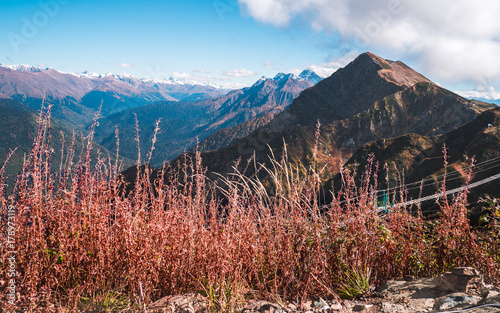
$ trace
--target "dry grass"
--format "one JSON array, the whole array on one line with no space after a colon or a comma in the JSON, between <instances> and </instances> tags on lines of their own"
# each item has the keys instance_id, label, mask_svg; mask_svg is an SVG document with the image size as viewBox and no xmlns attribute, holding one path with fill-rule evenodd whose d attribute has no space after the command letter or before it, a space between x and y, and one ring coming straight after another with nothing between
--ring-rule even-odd
<instances>
[{"instance_id":1,"label":"dry grass","mask_svg":"<svg viewBox=\"0 0 500 313\"><path fill-rule=\"evenodd\" d=\"M356 286L376 285L386 280L408 274L419 276L437 274L457 265L475 266L496 280L499 267L498 242L484 244L478 241L468 222L466 193L442 202L442 216L438 219L428 223L421 214L409 214L405 208L396 208L386 215L380 215L375 205L376 166L369 166L359 187L354 182L355 173L343 172L344 186L327 210L320 210L317 197L320 183L314 164L304 171L289 164L286 159L273 161L273 168L266 169L272 178L274 193L270 195L256 176L250 178L236 171L229 179L221 179L227 201L224 205L212 196L216 187L208 183L199 155L176 170L168 167L155 179L151 179L149 167L140 167L132 193L124 193L124 180L119 178L119 164L102 157L91 166L92 135L88 139L85 150L78 154L69 147L57 173L50 172L51 162L49 116L41 115L39 133L12 194L4 196L0 186L3 242L7 240L7 206L15 206L16 286L19 297L16 306L42 312L88 310L110 311L138 310L162 296L196 291L208 296L211 311L234 312L247 297L259 297L277 301L329 295L334 296L346 286L356 295ZM9 247L1 245L2 308L10 308L6 300Z\"/></svg>"}]
</instances>

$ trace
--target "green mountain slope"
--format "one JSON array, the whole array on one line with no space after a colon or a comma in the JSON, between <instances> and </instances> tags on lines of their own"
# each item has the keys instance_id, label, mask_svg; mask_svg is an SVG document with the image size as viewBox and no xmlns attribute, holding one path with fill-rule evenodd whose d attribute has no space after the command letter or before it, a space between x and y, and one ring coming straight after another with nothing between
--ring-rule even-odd
<instances>
[{"instance_id":1,"label":"green mountain slope","mask_svg":"<svg viewBox=\"0 0 500 313\"><path fill-rule=\"evenodd\" d=\"M268 115L261 116L235 126L221 129L216 131L210 135L202 141L196 146L190 150L197 149L200 151L209 151L221 149L228 146L234 142L238 140L247 136L253 132L258 128L267 125L271 121L274 116L273 114L266 114Z\"/></svg>"},{"instance_id":2,"label":"green mountain slope","mask_svg":"<svg viewBox=\"0 0 500 313\"><path fill-rule=\"evenodd\" d=\"M395 187L400 178L397 173L404 174L404 180L407 185L409 199L418 198L420 193L420 182L424 180L422 195L431 195L439 192L443 178L444 168L443 145L447 148L448 175L446 184L448 189L458 188L464 185L467 177L470 160L474 157L477 165L473 169L472 182L478 181L496 174L500 173L500 108L496 107L483 113L470 122L440 136L426 136L413 133L391 139L381 139L369 143L357 150L344 166L348 168L365 168L370 155L373 155L375 161L389 166L389 187ZM475 201L482 195L486 193L495 196L500 192L500 180L496 180L471 190L470 200ZM334 179L328 182L325 186L340 185L340 176L337 175ZM388 187L383 179L379 185L379 189L384 189ZM424 205L433 205L432 200Z\"/></svg>"}]
</instances>

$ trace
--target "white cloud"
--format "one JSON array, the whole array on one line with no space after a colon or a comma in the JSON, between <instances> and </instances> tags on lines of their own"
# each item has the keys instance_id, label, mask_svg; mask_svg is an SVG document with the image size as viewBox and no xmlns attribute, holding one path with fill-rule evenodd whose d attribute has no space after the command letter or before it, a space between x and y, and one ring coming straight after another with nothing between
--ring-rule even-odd
<instances>
[{"instance_id":1,"label":"white cloud","mask_svg":"<svg viewBox=\"0 0 500 313\"><path fill-rule=\"evenodd\" d=\"M182 72L173 72L172 75L172 77L176 78L191 79L192 77L193 76L188 73Z\"/></svg>"},{"instance_id":2,"label":"white cloud","mask_svg":"<svg viewBox=\"0 0 500 313\"><path fill-rule=\"evenodd\" d=\"M462 96L466 98L480 98L490 100L496 100L500 99L500 92L497 92L495 88L492 86L487 87L477 88L476 90L468 91L458 91L457 93Z\"/></svg>"},{"instance_id":3,"label":"white cloud","mask_svg":"<svg viewBox=\"0 0 500 313\"><path fill-rule=\"evenodd\" d=\"M249 77L257 75L256 73L250 70L244 69L233 69L235 70L224 71L223 74L224 76L237 77Z\"/></svg>"},{"instance_id":4,"label":"white cloud","mask_svg":"<svg viewBox=\"0 0 500 313\"><path fill-rule=\"evenodd\" d=\"M497 19L500 14L500 0L479 0L475 1L465 0L421 0L417 1L399 0L239 0L247 12L257 20L277 26L287 26L296 18L301 18L309 22L312 28L329 32L338 32L344 40L354 42L350 50L368 50L395 55L400 59L414 58L422 71L432 77L452 82L466 80L480 85L500 81L500 64L497 60L500 53L500 24Z\"/></svg>"},{"instance_id":5,"label":"white cloud","mask_svg":"<svg viewBox=\"0 0 500 313\"><path fill-rule=\"evenodd\" d=\"M326 63L318 65L310 65L309 68L315 72L320 76L324 77L328 77L334 72L338 69L345 66L353 60L360 54L356 51L352 51L346 54L339 57L333 57Z\"/></svg>"},{"instance_id":6,"label":"white cloud","mask_svg":"<svg viewBox=\"0 0 500 313\"><path fill-rule=\"evenodd\" d=\"M133 67L133 65L126 63L122 63L118 64L115 64L115 66L125 68L129 68Z\"/></svg>"},{"instance_id":7,"label":"white cloud","mask_svg":"<svg viewBox=\"0 0 500 313\"><path fill-rule=\"evenodd\" d=\"M263 64L266 68L270 69L274 68L274 66L273 62L272 62L268 60L266 60Z\"/></svg>"},{"instance_id":8,"label":"white cloud","mask_svg":"<svg viewBox=\"0 0 500 313\"><path fill-rule=\"evenodd\" d=\"M311 65L309 68L313 71L320 76L325 78L328 77L339 68L333 68L331 67L327 64L324 65Z\"/></svg>"},{"instance_id":9,"label":"white cloud","mask_svg":"<svg viewBox=\"0 0 500 313\"><path fill-rule=\"evenodd\" d=\"M286 70L287 73L291 73L298 76L303 70L298 68L293 68Z\"/></svg>"},{"instance_id":10,"label":"white cloud","mask_svg":"<svg viewBox=\"0 0 500 313\"><path fill-rule=\"evenodd\" d=\"M214 82L218 80L217 78L210 76L192 75L188 73L182 72L174 72L170 75L174 78L187 80L200 83L207 82Z\"/></svg>"},{"instance_id":11,"label":"white cloud","mask_svg":"<svg viewBox=\"0 0 500 313\"><path fill-rule=\"evenodd\" d=\"M326 63L320 64L307 64L305 68L299 69L301 68L296 68L288 69L287 72L292 73L298 76L303 70L307 68L312 70L320 76L325 78L330 76L333 73L340 68L344 67L353 60L360 54L358 51L353 51L339 57L331 57Z\"/></svg>"},{"instance_id":12,"label":"white cloud","mask_svg":"<svg viewBox=\"0 0 500 313\"><path fill-rule=\"evenodd\" d=\"M237 89L247 87L247 84L244 84L237 82L232 81L229 77L219 77L196 75L192 75L188 73L180 72L174 72L170 75L174 78L181 81L188 82L192 84L199 84L204 85L208 84L213 86L217 86L221 88L230 89Z\"/></svg>"}]
</instances>

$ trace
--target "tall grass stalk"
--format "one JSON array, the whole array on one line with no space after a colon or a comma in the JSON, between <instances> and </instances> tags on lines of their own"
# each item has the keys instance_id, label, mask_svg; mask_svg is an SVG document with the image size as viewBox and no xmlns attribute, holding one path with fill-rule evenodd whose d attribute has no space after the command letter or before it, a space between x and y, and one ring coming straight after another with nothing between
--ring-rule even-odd
<instances>
[{"instance_id":1,"label":"tall grass stalk","mask_svg":"<svg viewBox=\"0 0 500 313\"><path fill-rule=\"evenodd\" d=\"M74 141L64 155L59 171L52 172L49 128L50 114L42 113L38 133L12 194L4 195L0 184L2 240L7 240L7 205L16 207L16 288L19 298L15 305L34 311L50 312L62 307L73 309L96 308L102 311L127 308L137 310L162 296L197 291L211 299L209 307L216 311L235 311L248 296L272 299L303 299L340 292L355 275L363 277L362 288L404 275L434 275L455 265L477 266L491 277L497 277L499 267L492 255L476 252L481 250L466 222L466 194L442 202L442 217L433 224L427 223L421 214L411 215L407 209L397 206L389 213L382 216L375 206L378 166L372 158L360 185L356 185L353 172L343 171L343 185L328 209L320 209L317 195L321 184L315 163L311 166L289 163L285 149L284 158L277 160L273 156L270 168L254 164L271 177L272 194L257 174L249 177L235 169L233 174L219 180L220 190L208 180L199 152L179 164L168 165L153 175L149 166L137 165L137 174L131 192L120 172L119 164L99 156L92 160L92 135L88 136L79 156L75 156ZM3 295L7 294L8 251L6 245L0 247L0 289ZM1 306L10 309L6 298L2 295ZM222 202L213 195L224 193L226 201ZM0 170L0 182L4 172Z\"/></svg>"}]
</instances>

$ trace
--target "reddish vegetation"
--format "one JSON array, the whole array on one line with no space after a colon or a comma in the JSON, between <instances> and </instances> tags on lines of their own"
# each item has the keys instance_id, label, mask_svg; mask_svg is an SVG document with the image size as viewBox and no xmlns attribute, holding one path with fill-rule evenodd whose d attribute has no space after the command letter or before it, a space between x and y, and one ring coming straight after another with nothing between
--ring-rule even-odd
<instances>
[{"instance_id":1,"label":"reddish vegetation","mask_svg":"<svg viewBox=\"0 0 500 313\"><path fill-rule=\"evenodd\" d=\"M344 187L329 209L320 212L317 197L320 182L313 166L306 174L293 168L285 160L273 162L273 168L268 170L273 180L275 192L270 196L259 180L235 173L235 177L226 181L227 205L211 198L215 187L207 185L199 154L194 161L175 171L165 184L162 174L151 184L147 167L141 172L130 195L123 194L123 181L116 179L120 167L104 158L98 160L95 167L90 166L90 141L80 158L74 158L71 148L63 160L51 160L47 143L50 139L46 117L42 122L30 156L26 161L13 194L5 196L0 188L0 199L3 210L9 205L16 207L16 269L18 273L16 288L20 295L19 306L44 311L62 306L71 309L83 306L109 307L109 299L137 308L162 296L197 291L209 296L212 310L231 311L246 297L260 297L274 299L301 299L328 294L335 297L340 287L356 276L365 275L371 284L378 284L388 279L408 274L417 276L434 275L456 266L473 266L488 274L491 279L498 279L498 241L484 242L478 239L467 220L467 202L465 193L442 203L442 216L430 223L419 213L412 215L404 208L396 208L383 216L376 210L373 191L377 178L376 166L368 166L361 186L354 186L354 173L344 172ZM50 173L50 162L61 162L60 172ZM7 248L2 244L2 263L7 264ZM0 277L6 277L7 268L2 265ZM7 285L4 281L0 288L5 296ZM6 229L6 220L2 218L2 228ZM7 307L6 299L2 298L2 306Z\"/></svg>"}]
</instances>

